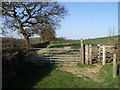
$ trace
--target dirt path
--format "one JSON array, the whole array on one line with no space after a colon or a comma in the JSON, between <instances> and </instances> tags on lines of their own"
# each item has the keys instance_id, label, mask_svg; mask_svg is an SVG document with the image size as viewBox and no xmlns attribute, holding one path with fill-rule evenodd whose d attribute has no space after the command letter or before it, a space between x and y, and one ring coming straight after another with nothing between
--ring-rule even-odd
<instances>
[{"instance_id":1,"label":"dirt path","mask_svg":"<svg viewBox=\"0 0 120 90\"><path fill-rule=\"evenodd\" d=\"M71 66L73 67L69 66L71 67L67 66L63 66L57 69L59 69L60 70L69 72L74 74L75 76L79 77L83 77L84 79L88 81L93 80L95 82L103 84L101 83L103 83L103 79L100 78L99 75L98 75L100 70L102 66L100 65L95 65L97 66L92 68L86 67L81 68L78 66Z\"/></svg>"}]
</instances>

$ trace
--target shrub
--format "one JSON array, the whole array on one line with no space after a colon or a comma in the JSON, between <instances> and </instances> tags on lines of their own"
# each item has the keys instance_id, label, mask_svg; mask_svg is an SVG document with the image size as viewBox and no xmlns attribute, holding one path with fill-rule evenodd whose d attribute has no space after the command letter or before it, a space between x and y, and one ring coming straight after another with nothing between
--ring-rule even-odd
<instances>
[{"instance_id":1,"label":"shrub","mask_svg":"<svg viewBox=\"0 0 120 90\"><path fill-rule=\"evenodd\" d=\"M43 42L39 43L40 42L31 44L32 47L35 48L45 48L51 43L49 42Z\"/></svg>"},{"instance_id":2,"label":"shrub","mask_svg":"<svg viewBox=\"0 0 120 90\"><path fill-rule=\"evenodd\" d=\"M11 76L15 75L16 71L19 69L19 65L23 62L23 58L26 53L27 55L27 46L25 42L26 41L22 39L10 38L2 38L2 73L3 79L7 78Z\"/></svg>"}]
</instances>

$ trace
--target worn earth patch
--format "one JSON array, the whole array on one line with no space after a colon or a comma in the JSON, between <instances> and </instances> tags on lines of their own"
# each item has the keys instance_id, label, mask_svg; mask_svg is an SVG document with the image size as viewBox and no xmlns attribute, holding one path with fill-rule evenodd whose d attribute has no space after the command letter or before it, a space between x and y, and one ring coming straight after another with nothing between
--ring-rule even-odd
<instances>
[{"instance_id":1,"label":"worn earth patch","mask_svg":"<svg viewBox=\"0 0 120 90\"><path fill-rule=\"evenodd\" d=\"M78 66L63 66L58 68L56 68L60 70L69 72L73 74L77 77L83 77L86 81L90 81L91 80L95 82L103 84L103 80L100 76L99 78L99 72L101 69L102 65L96 65L96 66L92 68L86 67L82 67L82 68Z\"/></svg>"}]
</instances>

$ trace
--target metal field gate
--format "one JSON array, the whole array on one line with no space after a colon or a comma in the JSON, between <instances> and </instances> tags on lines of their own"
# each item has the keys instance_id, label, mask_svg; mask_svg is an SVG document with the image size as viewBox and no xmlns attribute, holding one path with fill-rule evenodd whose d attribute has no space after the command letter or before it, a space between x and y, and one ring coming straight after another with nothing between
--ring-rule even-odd
<instances>
[{"instance_id":1,"label":"metal field gate","mask_svg":"<svg viewBox=\"0 0 120 90\"><path fill-rule=\"evenodd\" d=\"M32 56L31 53L28 57L30 58L26 60L29 62L32 62L39 65L52 64L54 63L60 65L75 65L79 63L80 61L80 49L75 49L63 48L65 49L59 48L30 48L33 49L37 52L32 53Z\"/></svg>"}]
</instances>

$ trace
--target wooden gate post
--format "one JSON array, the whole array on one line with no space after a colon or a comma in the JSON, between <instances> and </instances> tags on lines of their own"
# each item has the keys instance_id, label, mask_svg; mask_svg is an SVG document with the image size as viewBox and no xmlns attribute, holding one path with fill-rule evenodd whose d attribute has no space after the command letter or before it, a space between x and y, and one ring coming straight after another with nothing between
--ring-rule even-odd
<instances>
[{"instance_id":1,"label":"wooden gate post","mask_svg":"<svg viewBox=\"0 0 120 90\"><path fill-rule=\"evenodd\" d=\"M89 63L92 64L92 45L90 43L89 48Z\"/></svg>"},{"instance_id":2,"label":"wooden gate post","mask_svg":"<svg viewBox=\"0 0 120 90\"><path fill-rule=\"evenodd\" d=\"M81 44L81 52L80 50L81 56L80 54L82 64L86 63L85 62L85 47L83 43L83 39L80 40Z\"/></svg>"},{"instance_id":3,"label":"wooden gate post","mask_svg":"<svg viewBox=\"0 0 120 90\"><path fill-rule=\"evenodd\" d=\"M105 46L103 46L103 61L102 62L104 66L106 62L106 58L105 51L106 53L105 49Z\"/></svg>"},{"instance_id":4,"label":"wooden gate post","mask_svg":"<svg viewBox=\"0 0 120 90\"><path fill-rule=\"evenodd\" d=\"M100 52L101 48L100 50L100 44L97 45L98 49L98 60L100 63L100 56L101 50Z\"/></svg>"},{"instance_id":5,"label":"wooden gate post","mask_svg":"<svg viewBox=\"0 0 120 90\"><path fill-rule=\"evenodd\" d=\"M118 65L118 71L117 69L118 73L119 78L120 76L120 62Z\"/></svg>"},{"instance_id":6,"label":"wooden gate post","mask_svg":"<svg viewBox=\"0 0 120 90\"><path fill-rule=\"evenodd\" d=\"M113 77L114 79L117 75L117 71L116 62L116 54L113 54Z\"/></svg>"},{"instance_id":7,"label":"wooden gate post","mask_svg":"<svg viewBox=\"0 0 120 90\"><path fill-rule=\"evenodd\" d=\"M88 45L85 45L85 63L88 64L89 64L88 61L89 63L88 59L89 60L88 56L89 58L89 49Z\"/></svg>"}]
</instances>

